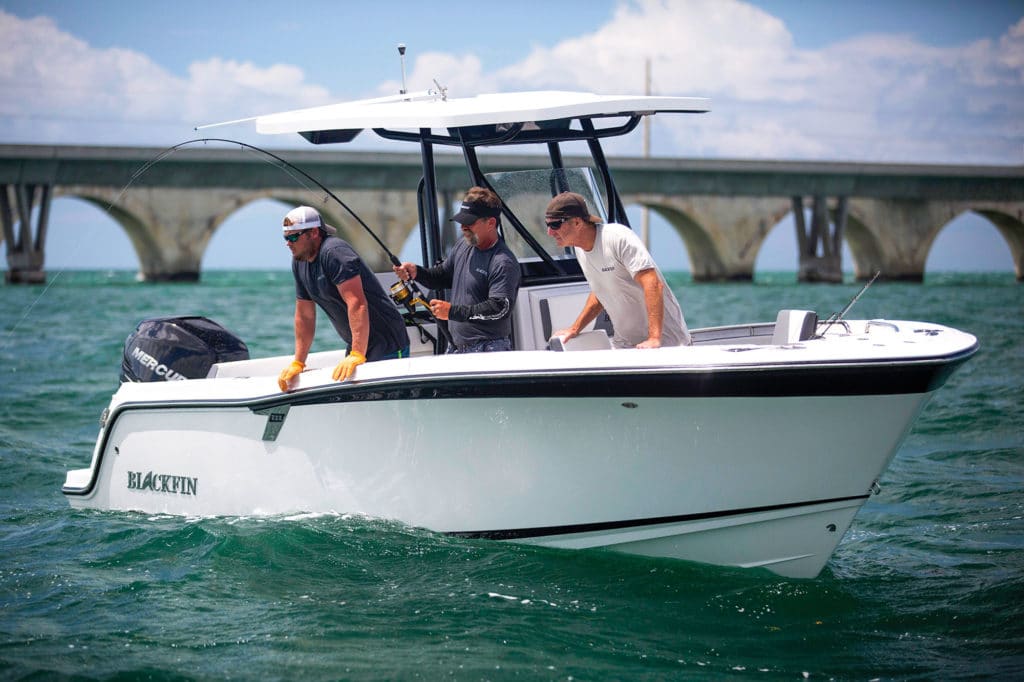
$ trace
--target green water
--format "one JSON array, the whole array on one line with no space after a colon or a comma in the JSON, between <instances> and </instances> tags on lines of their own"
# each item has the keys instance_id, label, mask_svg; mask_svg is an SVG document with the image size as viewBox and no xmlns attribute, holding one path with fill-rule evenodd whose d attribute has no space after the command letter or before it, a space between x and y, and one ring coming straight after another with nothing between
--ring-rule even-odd
<instances>
[{"instance_id":1,"label":"green water","mask_svg":"<svg viewBox=\"0 0 1024 682\"><path fill-rule=\"evenodd\" d=\"M245 338L254 356L291 353L292 288L290 272L209 272L200 285L139 285L130 273L63 272L49 287L0 287L0 678L195 679L615 679L1020 679L1024 674L1024 290L1010 275L935 275L923 285L875 283L850 316L925 320L956 326L978 335L982 348L932 400L881 482L881 492L866 504L825 570L816 580L787 580L773 574L593 551L571 552L448 537L386 521L344 516L260 519L188 519L70 510L60 491L66 469L87 467L100 413L115 388L124 339L142 317L184 313L210 316ZM813 308L823 316L842 308L860 285L796 286L792 274L776 274L752 284L692 285L684 274L671 278L691 327L773 319L778 308ZM322 323L314 350L338 347L329 325Z\"/></svg>"}]
</instances>

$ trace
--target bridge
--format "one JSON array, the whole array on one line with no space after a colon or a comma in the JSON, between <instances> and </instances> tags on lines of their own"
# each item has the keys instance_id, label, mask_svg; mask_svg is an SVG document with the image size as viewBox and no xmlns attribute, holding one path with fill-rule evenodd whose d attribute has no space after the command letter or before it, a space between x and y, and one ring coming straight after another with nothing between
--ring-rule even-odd
<instances>
[{"instance_id":1,"label":"bridge","mask_svg":"<svg viewBox=\"0 0 1024 682\"><path fill-rule=\"evenodd\" d=\"M855 276L864 280L880 270L884 280L922 281L929 250L944 227L961 213L972 211L989 219L1009 245L1018 281L1024 280L1024 167L872 164L861 163L643 158L611 158L609 162L624 204L644 206L664 217L686 244L694 281L751 280L758 251L772 228L791 211L795 216L800 281L842 281L841 247L844 239L853 258ZM16 283L45 282L44 253L50 203L56 197L75 197L102 208L125 230L139 258L141 278L149 281L198 280L203 253L216 230L233 213L253 201L270 198L288 205L307 204L321 207L324 217L364 256L373 270L386 270L390 266L362 227L332 204L324 204L323 191L244 148L185 147L148 166L163 149L77 146L0 145L0 214L7 251L6 281ZM275 155L299 167L343 198L388 245L402 245L419 223L415 190L421 175L419 153L307 150L274 151ZM448 206L465 190L468 179L461 156L436 154L439 206ZM500 154L481 157L487 170L518 170L547 166L546 158ZM565 157L566 166L587 165L584 160Z\"/></svg>"}]
</instances>

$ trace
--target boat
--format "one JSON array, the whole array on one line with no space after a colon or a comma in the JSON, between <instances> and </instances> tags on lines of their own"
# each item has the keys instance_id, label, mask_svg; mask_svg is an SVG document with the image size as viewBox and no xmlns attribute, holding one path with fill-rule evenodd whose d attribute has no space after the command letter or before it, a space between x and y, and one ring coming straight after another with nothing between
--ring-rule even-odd
<instances>
[{"instance_id":1,"label":"boat","mask_svg":"<svg viewBox=\"0 0 1024 682\"><path fill-rule=\"evenodd\" d=\"M514 350L500 353L444 354L444 336L425 312L396 291L395 302L407 317L413 356L361 365L353 379L339 384L330 375L344 351L312 353L293 391L282 393L276 378L291 356L249 359L240 340L196 370L183 367L186 326L201 340L216 336L215 323L201 318L148 321L172 332L149 331L128 338L125 355L152 374L143 380L126 377L103 412L90 467L68 471L62 491L73 507L189 516L275 516L309 512L366 515L453 536L578 549L598 549L771 571L792 578L817 577L873 490L928 400L979 347L973 335L941 324L908 320L823 318L816 311L784 309L770 320L691 330L693 345L646 350L610 348L607 319L565 344L552 333L572 324L590 290L571 251L558 249L544 232L543 211L550 198L564 189L580 193L603 219L629 225L601 140L628 134L648 115L693 115L711 110L703 98L599 95L571 92L521 92L454 98L439 90L255 117L260 134L298 134L313 144L345 144L363 131L419 146L424 167L418 190L423 263L435 262L444 255L444 222L439 216L435 150L452 147L463 156L469 185L490 186L504 199L503 234L522 265L522 285L514 312ZM478 151L531 145L542 148L548 167L486 170ZM589 163L565 166L567 144L587 149ZM397 278L379 275L387 286Z\"/></svg>"}]
</instances>

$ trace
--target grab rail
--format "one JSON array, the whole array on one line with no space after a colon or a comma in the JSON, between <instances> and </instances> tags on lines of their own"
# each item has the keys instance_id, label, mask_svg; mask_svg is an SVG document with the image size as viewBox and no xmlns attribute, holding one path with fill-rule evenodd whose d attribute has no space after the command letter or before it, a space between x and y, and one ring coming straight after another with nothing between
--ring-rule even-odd
<instances>
[{"instance_id":1,"label":"grab rail","mask_svg":"<svg viewBox=\"0 0 1024 682\"><path fill-rule=\"evenodd\" d=\"M847 334L852 334L851 328L848 323L844 320L823 320L818 322L818 326L827 325L825 329L821 333L821 337L827 332L829 327L834 325L838 325L842 326L845 330Z\"/></svg>"},{"instance_id":2,"label":"grab rail","mask_svg":"<svg viewBox=\"0 0 1024 682\"><path fill-rule=\"evenodd\" d=\"M871 320L866 323L865 328L865 333L869 333L872 326L875 326L891 328L894 332L899 333L899 327L895 324L891 322L882 320Z\"/></svg>"}]
</instances>

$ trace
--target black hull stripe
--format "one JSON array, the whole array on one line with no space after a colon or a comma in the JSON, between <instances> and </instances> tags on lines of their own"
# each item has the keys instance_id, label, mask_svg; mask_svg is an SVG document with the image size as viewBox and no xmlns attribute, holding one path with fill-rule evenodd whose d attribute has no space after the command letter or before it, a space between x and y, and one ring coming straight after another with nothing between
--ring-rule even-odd
<instances>
[{"instance_id":1,"label":"black hull stripe","mask_svg":"<svg viewBox=\"0 0 1024 682\"><path fill-rule=\"evenodd\" d=\"M883 363L846 366L826 365L669 372L571 373L544 375L517 375L428 377L391 380L382 384L341 384L283 395L272 401L261 401L262 405L305 405L369 401L504 398L563 398L567 397L634 398L805 397L918 394L938 390L958 366L973 354L973 350L961 357L914 363Z\"/></svg>"},{"instance_id":2,"label":"black hull stripe","mask_svg":"<svg viewBox=\"0 0 1024 682\"><path fill-rule=\"evenodd\" d=\"M724 518L742 515L859 500L863 502L869 498L868 494L836 498L718 511L631 520L531 528L473 531L453 531L445 534L454 537L500 540L520 540L541 537L646 527L665 524Z\"/></svg>"}]
</instances>

